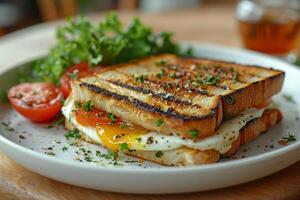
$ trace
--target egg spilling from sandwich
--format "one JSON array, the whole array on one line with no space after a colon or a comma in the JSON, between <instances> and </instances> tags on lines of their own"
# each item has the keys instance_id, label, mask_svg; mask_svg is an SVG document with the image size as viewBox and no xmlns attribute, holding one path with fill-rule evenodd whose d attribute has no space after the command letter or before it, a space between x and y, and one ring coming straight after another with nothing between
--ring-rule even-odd
<instances>
[{"instance_id":1,"label":"egg spilling from sandwich","mask_svg":"<svg viewBox=\"0 0 300 200\"><path fill-rule=\"evenodd\" d=\"M234 118L226 121L222 123L214 135L209 136L203 139L195 141L196 140L182 138L176 135L165 135L154 131L150 131L134 124L126 122L112 114L93 107L91 102L80 103L70 98L66 103L62 110L64 115L70 124L81 132L86 138L107 148L114 151L122 150L151 151L160 151L176 149L182 147L187 147L199 150L206 150L213 149L218 151L222 154L226 152L231 148L232 144L239 135L239 131L251 120L261 117L264 111L267 107L259 109L251 108L241 113Z\"/></svg>"}]
</instances>

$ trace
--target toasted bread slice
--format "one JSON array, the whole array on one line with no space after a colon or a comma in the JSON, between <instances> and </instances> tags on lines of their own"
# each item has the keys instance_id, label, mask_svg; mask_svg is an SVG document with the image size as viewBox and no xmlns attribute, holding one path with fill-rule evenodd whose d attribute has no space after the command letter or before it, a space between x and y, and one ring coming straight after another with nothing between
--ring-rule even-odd
<instances>
[{"instance_id":1,"label":"toasted bread slice","mask_svg":"<svg viewBox=\"0 0 300 200\"><path fill-rule=\"evenodd\" d=\"M84 102L91 100L95 106L108 112L111 112L124 120L141 126L147 129L157 131L163 134L178 134L189 139L196 136L190 132L197 133L196 137L200 139L213 134L224 118L232 117L248 108L268 100L271 96L280 91L283 81L284 73L280 71L270 69L202 59L188 59L180 58L174 55L161 55L135 61L131 63L114 66L101 70L92 76L83 78L72 83L72 91L76 100ZM156 123L158 119L163 120L164 123L159 127Z\"/></svg>"},{"instance_id":2,"label":"toasted bread slice","mask_svg":"<svg viewBox=\"0 0 300 200\"><path fill-rule=\"evenodd\" d=\"M254 119L241 129L239 137L234 141L230 150L222 155L216 150L207 150L203 151L192 149L185 147L173 150L161 151L160 156L156 156L158 151L135 151L129 152L126 154L133 156L141 158L145 160L152 161L163 165L174 166L183 166L198 165L212 163L217 162L221 156L229 156L233 155L238 149L242 145L247 143L251 141L260 135L260 134L265 132L276 124L282 119L282 115L278 109L270 109L264 111L263 115L259 118ZM82 136L86 141L94 143L95 142L82 133ZM73 129L72 125L66 119L66 127L69 129Z\"/></svg>"}]
</instances>

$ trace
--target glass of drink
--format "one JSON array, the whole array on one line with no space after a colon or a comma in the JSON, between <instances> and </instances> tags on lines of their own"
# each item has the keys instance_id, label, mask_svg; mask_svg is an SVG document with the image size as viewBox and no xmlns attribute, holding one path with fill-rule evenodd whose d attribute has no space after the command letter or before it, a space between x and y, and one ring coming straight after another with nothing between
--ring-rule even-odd
<instances>
[{"instance_id":1,"label":"glass of drink","mask_svg":"<svg viewBox=\"0 0 300 200\"><path fill-rule=\"evenodd\" d=\"M279 55L286 55L292 51L300 47L300 0L240 0L237 6L236 15L238 20L241 38L245 47L254 50L270 54Z\"/></svg>"}]
</instances>

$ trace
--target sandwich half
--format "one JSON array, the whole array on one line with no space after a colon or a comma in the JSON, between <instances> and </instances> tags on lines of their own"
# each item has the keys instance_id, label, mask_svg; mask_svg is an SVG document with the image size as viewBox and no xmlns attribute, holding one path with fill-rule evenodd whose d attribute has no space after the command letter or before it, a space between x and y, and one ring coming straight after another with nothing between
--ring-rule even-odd
<instances>
[{"instance_id":1,"label":"sandwich half","mask_svg":"<svg viewBox=\"0 0 300 200\"><path fill-rule=\"evenodd\" d=\"M239 146L252 140L279 122L282 118L280 111L270 104L272 96L280 91L283 83L284 72L276 70L219 61L203 59L187 59L168 54L151 57L99 70L92 75L72 82L72 93L67 100L63 109L63 113L67 119L65 124L68 129L78 129L86 140L102 145L113 151L122 150L127 154L166 165L196 165L217 162L221 156L229 156L236 152Z\"/></svg>"}]
</instances>

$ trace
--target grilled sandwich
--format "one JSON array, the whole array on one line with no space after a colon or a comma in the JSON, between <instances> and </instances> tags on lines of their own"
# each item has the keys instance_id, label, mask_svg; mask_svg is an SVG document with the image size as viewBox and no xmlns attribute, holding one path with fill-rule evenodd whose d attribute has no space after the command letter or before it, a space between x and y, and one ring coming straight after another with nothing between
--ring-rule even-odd
<instances>
[{"instance_id":1,"label":"grilled sandwich","mask_svg":"<svg viewBox=\"0 0 300 200\"><path fill-rule=\"evenodd\" d=\"M168 54L151 57L103 69L90 76L79 79L72 82L72 93L66 102L63 112L68 119L66 126L70 129L75 128L79 129L86 140L98 143L112 150L119 150L124 147L127 153L148 160L168 165L191 165L215 162L222 156L228 156L234 153L240 145L249 142L261 133L266 131L280 121L282 117L279 110L268 105L272 96L280 91L284 80L284 72L277 70L213 60L201 59L187 59ZM87 102L98 112L98 116L106 115L112 120L110 124L101 123L87 124L78 123L78 112ZM116 118L121 120L116 123Z\"/></svg>"}]
</instances>

